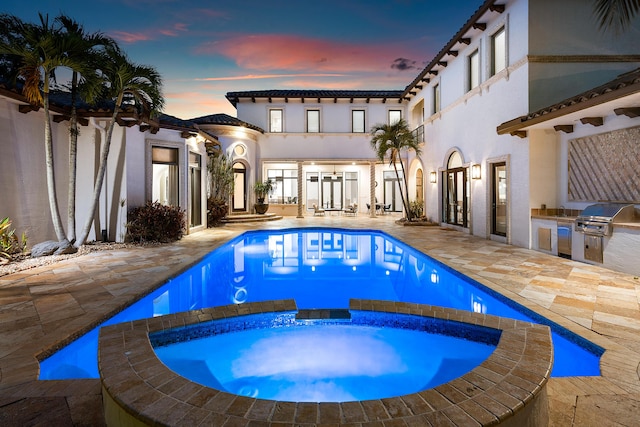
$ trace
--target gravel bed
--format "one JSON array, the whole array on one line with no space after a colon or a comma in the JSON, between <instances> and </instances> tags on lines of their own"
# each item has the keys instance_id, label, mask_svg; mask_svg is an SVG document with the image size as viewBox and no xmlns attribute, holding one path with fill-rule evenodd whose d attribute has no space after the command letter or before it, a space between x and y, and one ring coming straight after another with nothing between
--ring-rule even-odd
<instances>
[{"instance_id":1,"label":"gravel bed","mask_svg":"<svg viewBox=\"0 0 640 427\"><path fill-rule=\"evenodd\" d=\"M94 252L144 246L152 246L163 245L160 243L151 242L143 243L126 243L104 242L88 242L77 250L75 254L45 256L36 258L32 258L29 253L14 256L13 260L7 262L5 258L0 258L0 277L6 275L34 268L53 264L63 260L78 257Z\"/></svg>"}]
</instances>

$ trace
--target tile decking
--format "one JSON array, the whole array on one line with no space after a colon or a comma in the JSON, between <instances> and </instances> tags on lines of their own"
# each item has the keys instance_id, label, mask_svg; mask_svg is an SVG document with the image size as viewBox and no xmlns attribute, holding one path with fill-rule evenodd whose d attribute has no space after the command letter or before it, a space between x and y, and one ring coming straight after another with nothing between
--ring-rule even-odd
<instances>
[{"instance_id":1,"label":"tile decking","mask_svg":"<svg viewBox=\"0 0 640 427\"><path fill-rule=\"evenodd\" d=\"M287 218L269 223L231 225L190 235L173 245L93 253L48 266L0 277L0 425L99 425L103 422L100 380L62 381L36 381L38 370L37 358L54 350L98 323L137 297L146 293L195 262L212 249L245 230L256 228L279 228L322 225L344 227L381 229L605 348L601 363L602 377L552 378L548 383L550 426L634 426L640 419L640 281L635 277L521 248L510 246L436 227L403 227L395 224L392 216L372 218L364 216Z\"/></svg>"},{"instance_id":2,"label":"tile decking","mask_svg":"<svg viewBox=\"0 0 640 427\"><path fill-rule=\"evenodd\" d=\"M151 334L164 341L172 342L182 334L202 334L201 329L187 327L200 325L202 329L228 331L230 323L214 326L209 320L229 320L243 315L296 311L295 300L260 302L203 309L108 326L101 330L99 357L106 417L110 424L121 426L154 425L267 425L278 420L280 427L309 427L326 423L335 425L339 423L370 427L393 422L397 425L429 425L443 418L450 418L457 425L492 425L499 422L505 426L545 426L548 422L548 408L546 386L550 374L553 356L550 331L547 326L447 308L397 302L351 299L350 308L369 321L392 322L388 317L380 317L380 313L407 314L414 316L409 325L414 325L418 317L431 326L430 331L453 328L450 322L454 322L457 332L464 324L466 333L480 337L483 333L498 338L487 330L501 331L499 342L491 355L475 369L447 383L422 392L358 402L329 403L297 402L286 419L275 409L282 406L291 406L292 402L276 402L244 396L236 396L194 383L178 375L162 364L155 354L149 339ZM260 320L232 322L237 329ZM255 412L254 407L261 407L271 403L271 410ZM450 403L437 407L432 403L436 400ZM193 398L207 393L209 399ZM171 411L165 410L168 402L172 404ZM226 404L218 404L222 395ZM380 410L368 411L372 405ZM486 328L473 328L476 324Z\"/></svg>"}]
</instances>

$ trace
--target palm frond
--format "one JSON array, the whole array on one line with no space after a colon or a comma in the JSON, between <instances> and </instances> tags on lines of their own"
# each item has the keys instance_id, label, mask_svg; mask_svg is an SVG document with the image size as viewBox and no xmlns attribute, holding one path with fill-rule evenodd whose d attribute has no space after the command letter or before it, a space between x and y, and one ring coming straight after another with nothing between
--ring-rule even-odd
<instances>
[{"instance_id":1,"label":"palm frond","mask_svg":"<svg viewBox=\"0 0 640 427\"><path fill-rule=\"evenodd\" d=\"M594 13L598 20L600 29L607 31L609 30L615 33L620 33L626 30L630 25L635 16L637 16L640 10L640 0L594 0Z\"/></svg>"}]
</instances>

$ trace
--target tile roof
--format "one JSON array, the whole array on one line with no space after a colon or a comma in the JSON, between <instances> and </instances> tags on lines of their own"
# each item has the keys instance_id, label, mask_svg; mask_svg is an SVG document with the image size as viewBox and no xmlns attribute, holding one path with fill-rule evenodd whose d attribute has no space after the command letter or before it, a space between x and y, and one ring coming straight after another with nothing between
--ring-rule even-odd
<instances>
[{"instance_id":1,"label":"tile roof","mask_svg":"<svg viewBox=\"0 0 640 427\"><path fill-rule=\"evenodd\" d=\"M401 100L402 90L260 90L256 91L227 92L226 97L235 107L241 98L320 98L324 99L353 98L368 99L366 98L387 99L394 99Z\"/></svg>"},{"instance_id":2,"label":"tile roof","mask_svg":"<svg viewBox=\"0 0 640 427\"><path fill-rule=\"evenodd\" d=\"M557 103L538 110L503 123L497 127L498 134L504 134L517 131L523 128L591 107L615 100L636 93L640 93L640 68L634 70L619 76L615 79L597 87L586 91Z\"/></svg>"},{"instance_id":3,"label":"tile roof","mask_svg":"<svg viewBox=\"0 0 640 427\"><path fill-rule=\"evenodd\" d=\"M221 113L219 114L215 114L198 117L199 118L190 119L190 122L194 123L198 125L212 124L217 125L225 125L243 127L255 130L264 133L263 129L257 126L241 120L235 117L230 116L226 114Z\"/></svg>"}]
</instances>

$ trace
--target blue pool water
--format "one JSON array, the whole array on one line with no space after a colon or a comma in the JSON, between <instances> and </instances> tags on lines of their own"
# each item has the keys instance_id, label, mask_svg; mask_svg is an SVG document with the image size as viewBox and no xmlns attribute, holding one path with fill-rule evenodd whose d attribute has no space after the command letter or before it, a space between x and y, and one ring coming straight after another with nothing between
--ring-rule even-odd
<instances>
[{"instance_id":1,"label":"blue pool water","mask_svg":"<svg viewBox=\"0 0 640 427\"><path fill-rule=\"evenodd\" d=\"M501 334L498 330L470 325L447 325L447 321L404 315L352 311L350 319L330 320L298 320L293 313L268 313L214 321L150 335L150 339L160 360L175 372L195 382L234 394L272 400L306 402L339 402L378 399L415 393L458 378L482 363L495 349Z\"/></svg>"},{"instance_id":2,"label":"blue pool water","mask_svg":"<svg viewBox=\"0 0 640 427\"><path fill-rule=\"evenodd\" d=\"M299 308L348 308L349 298L376 299L429 304L547 324L553 331L554 359L553 376L599 375L599 360L604 350L592 343L380 231L315 228L247 232L207 255L199 263L99 326L207 307L280 299L295 299ZM98 327L41 362L40 379L98 378L97 359Z\"/></svg>"}]
</instances>

